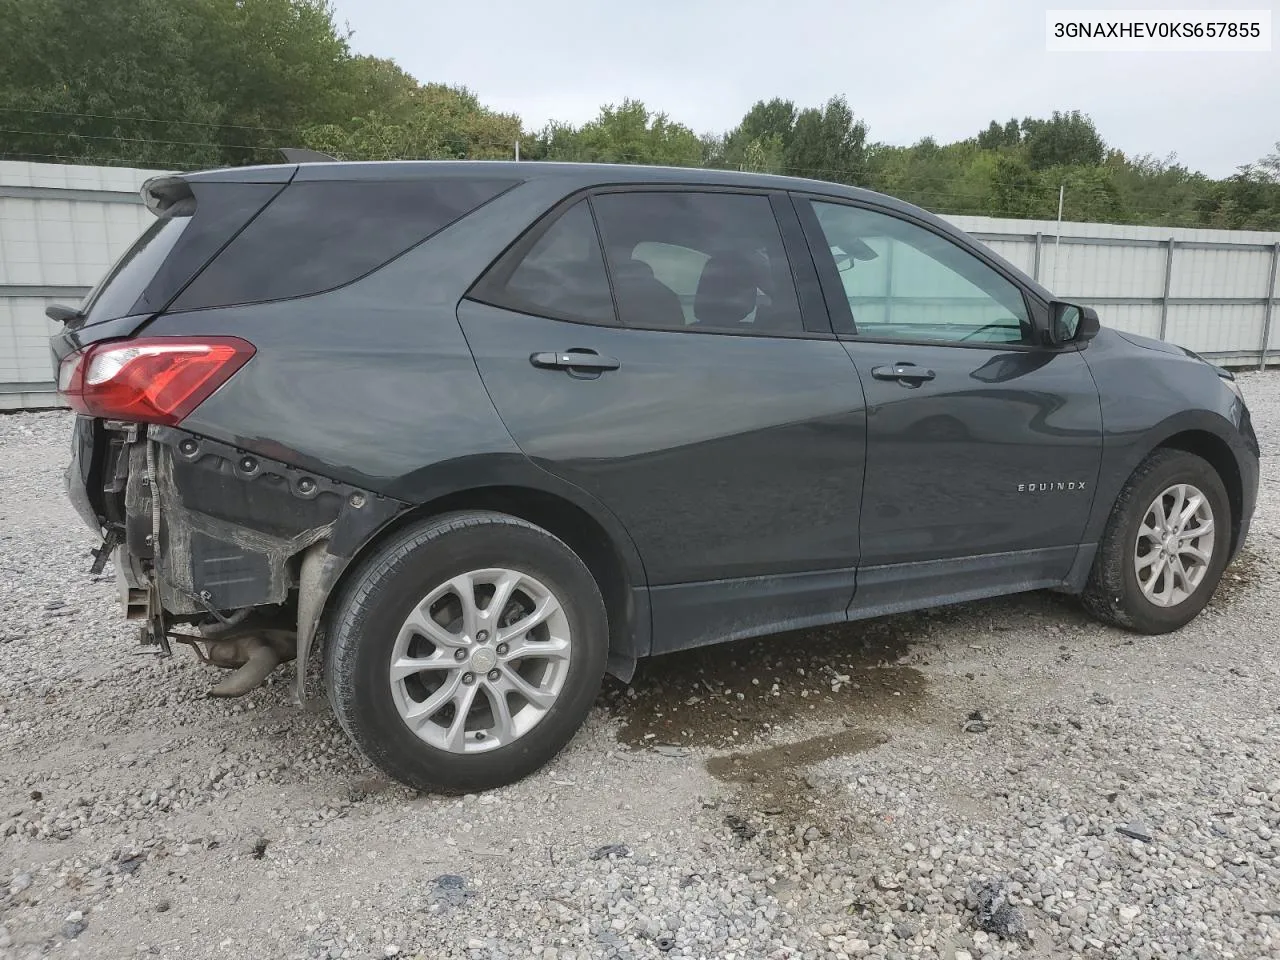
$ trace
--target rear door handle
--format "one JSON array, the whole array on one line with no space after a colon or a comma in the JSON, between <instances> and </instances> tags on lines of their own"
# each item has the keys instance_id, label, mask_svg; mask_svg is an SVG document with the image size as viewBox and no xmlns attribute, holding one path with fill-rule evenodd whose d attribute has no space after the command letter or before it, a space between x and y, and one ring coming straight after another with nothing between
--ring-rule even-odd
<instances>
[{"instance_id":1,"label":"rear door handle","mask_svg":"<svg viewBox=\"0 0 1280 960\"><path fill-rule=\"evenodd\" d=\"M570 371L589 371L598 374L604 371L617 370L621 364L616 358L600 355L593 351L575 349L561 352L540 352L530 355L530 361L533 366L545 369L562 369Z\"/></svg>"},{"instance_id":2,"label":"rear door handle","mask_svg":"<svg viewBox=\"0 0 1280 960\"><path fill-rule=\"evenodd\" d=\"M879 366L872 369L872 376L876 379L904 382L914 385L935 379L935 371L917 366L909 362L901 362L890 365Z\"/></svg>"}]
</instances>

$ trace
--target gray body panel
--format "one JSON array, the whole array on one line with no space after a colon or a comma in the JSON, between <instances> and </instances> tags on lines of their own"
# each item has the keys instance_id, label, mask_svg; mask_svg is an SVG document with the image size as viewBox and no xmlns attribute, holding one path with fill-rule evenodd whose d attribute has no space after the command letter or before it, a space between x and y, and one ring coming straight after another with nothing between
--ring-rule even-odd
<instances>
[{"instance_id":1,"label":"gray body panel","mask_svg":"<svg viewBox=\"0 0 1280 960\"><path fill-rule=\"evenodd\" d=\"M367 275L325 293L272 302L117 319L69 329L53 341L56 357L107 338L213 334L244 337L258 350L251 361L181 424L184 430L402 504L409 513L486 489L525 491L572 506L600 528L619 561L630 597L627 656L1027 589L1079 590L1116 495L1136 466L1161 443L1217 444L1235 466L1236 547L1247 529L1257 488L1257 446L1245 408L1214 367L1184 352L1105 330L1088 343L1042 348L876 342L839 333L817 298L798 279L806 332L796 337L740 337L595 326L521 314L466 299L475 280L542 216L575 192L617 185L671 185L832 197L909 219L953 241L1017 283L1033 317L1044 318L1052 294L958 229L915 207L868 191L814 181L717 171L599 165L419 163L277 166L186 175L190 181L284 183L372 179L509 178L518 184ZM531 353L586 348L619 359L619 367L594 380L530 366ZM928 367L938 375L922 387L874 379L871 368L901 361ZM80 431L77 484L94 485L92 431ZM812 253L787 235L786 253L796 265ZM377 541L371 530L343 564Z\"/></svg>"}]
</instances>

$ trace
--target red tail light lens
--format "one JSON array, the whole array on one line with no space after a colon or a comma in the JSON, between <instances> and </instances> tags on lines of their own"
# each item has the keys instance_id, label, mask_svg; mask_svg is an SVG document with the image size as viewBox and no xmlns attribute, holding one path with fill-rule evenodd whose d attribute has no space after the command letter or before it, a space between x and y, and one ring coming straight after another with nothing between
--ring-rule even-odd
<instances>
[{"instance_id":1,"label":"red tail light lens","mask_svg":"<svg viewBox=\"0 0 1280 960\"><path fill-rule=\"evenodd\" d=\"M59 391L73 409L88 416L169 425L179 423L238 371L253 355L256 349L249 342L233 337L172 338L160 337L96 344L63 360L59 372Z\"/></svg>"}]
</instances>

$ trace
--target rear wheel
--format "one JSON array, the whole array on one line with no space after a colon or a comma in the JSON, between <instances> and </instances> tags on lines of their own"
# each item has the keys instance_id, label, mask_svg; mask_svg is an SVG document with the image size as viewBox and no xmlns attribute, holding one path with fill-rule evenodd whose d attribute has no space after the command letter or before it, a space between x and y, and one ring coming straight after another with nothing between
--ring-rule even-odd
<instances>
[{"instance_id":1,"label":"rear wheel","mask_svg":"<svg viewBox=\"0 0 1280 960\"><path fill-rule=\"evenodd\" d=\"M395 537L364 565L344 592L331 619L326 673L330 700L342 726L368 759L393 778L420 789L482 790L514 782L542 766L568 742L588 714L603 675L608 645L607 618L597 583L578 557L562 542L543 529L513 517L488 511L442 515Z\"/></svg>"},{"instance_id":2,"label":"rear wheel","mask_svg":"<svg viewBox=\"0 0 1280 960\"><path fill-rule=\"evenodd\" d=\"M1082 599L1087 609L1102 621L1154 635L1178 629L1196 616L1210 600L1228 561L1232 521L1228 496L1220 477L1206 460L1181 450L1157 450L1137 469L1120 494L1108 522Z\"/></svg>"}]
</instances>

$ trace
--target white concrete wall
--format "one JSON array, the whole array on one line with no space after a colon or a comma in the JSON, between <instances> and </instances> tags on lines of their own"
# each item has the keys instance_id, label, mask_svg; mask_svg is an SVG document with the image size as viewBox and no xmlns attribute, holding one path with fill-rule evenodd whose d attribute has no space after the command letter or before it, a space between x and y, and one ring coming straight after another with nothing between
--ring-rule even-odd
<instances>
[{"instance_id":1,"label":"white concrete wall","mask_svg":"<svg viewBox=\"0 0 1280 960\"><path fill-rule=\"evenodd\" d=\"M1061 244L1056 243L1057 224L1052 221L1027 221L979 217L948 217L951 222L978 237L1063 298L1095 306L1103 323L1120 329L1169 340L1228 364L1256 363L1260 358L1270 296L1272 304L1268 351L1280 350L1280 278L1276 277L1279 233L1271 232L1063 223ZM1036 268L1037 233L1040 251L1038 272ZM1169 270L1166 302L1166 266Z\"/></svg>"},{"instance_id":2,"label":"white concrete wall","mask_svg":"<svg viewBox=\"0 0 1280 960\"><path fill-rule=\"evenodd\" d=\"M1104 323L1125 330L1168 339L1230 364L1259 361L1269 294L1276 299L1276 250L1280 233L1065 223L1057 245L1055 222L949 216L950 222L973 234L1064 298L1096 306ZM48 339L59 327L43 315L51 302L77 303L151 221L137 194L143 181L161 171L0 161L0 409L57 405ZM1273 306L1268 348L1280 357L1280 306ZM1165 297L1167 263L1171 268Z\"/></svg>"},{"instance_id":3,"label":"white concrete wall","mask_svg":"<svg viewBox=\"0 0 1280 960\"><path fill-rule=\"evenodd\" d=\"M57 405L49 341L60 325L46 318L43 311L50 302L77 304L153 218L142 205L138 192L142 182L157 171L112 167L97 167L0 161L0 410Z\"/></svg>"}]
</instances>

